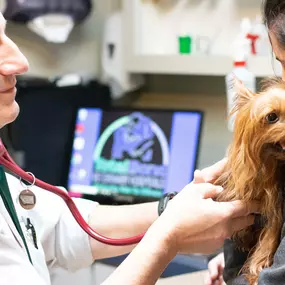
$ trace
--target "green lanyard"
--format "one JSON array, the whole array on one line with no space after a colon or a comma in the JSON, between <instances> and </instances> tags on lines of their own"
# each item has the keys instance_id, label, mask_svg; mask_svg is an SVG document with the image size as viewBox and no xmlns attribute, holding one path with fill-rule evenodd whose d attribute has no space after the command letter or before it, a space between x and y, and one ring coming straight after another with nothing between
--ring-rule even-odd
<instances>
[{"instance_id":1,"label":"green lanyard","mask_svg":"<svg viewBox=\"0 0 285 285\"><path fill-rule=\"evenodd\" d=\"M5 173L2 166L0 166L0 194L4 203L5 206L10 216L13 221L16 228L23 241L26 250L28 255L28 257L32 265L32 261L30 253L19 221L15 208L11 195L8 185Z\"/></svg>"}]
</instances>

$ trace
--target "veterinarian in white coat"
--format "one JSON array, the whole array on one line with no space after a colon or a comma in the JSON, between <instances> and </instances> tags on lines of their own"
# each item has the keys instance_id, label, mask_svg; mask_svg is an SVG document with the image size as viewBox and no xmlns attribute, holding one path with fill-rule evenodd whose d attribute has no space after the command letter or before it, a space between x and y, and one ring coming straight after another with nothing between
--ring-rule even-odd
<instances>
[{"instance_id":1,"label":"veterinarian in white coat","mask_svg":"<svg viewBox=\"0 0 285 285\"><path fill-rule=\"evenodd\" d=\"M19 202L19 194L24 189L19 180L11 175L7 174L7 180L18 216L30 253L33 267L27 258L27 253L23 241L3 203L1 198L0 203L0 264L1 284L29 284L50 284L50 271L57 266L71 270L74 270L88 266L92 264L93 260L90 244L88 237L77 224L61 198L33 186L33 192L36 196L37 201L35 207L31 210L26 210L22 208ZM94 203L82 199L78 199L77 204L84 218L88 221L88 216L94 208ZM5 183L3 175L0 175L0 188ZM34 227L36 234L36 239L34 238L32 229L29 229L29 225Z\"/></svg>"},{"instance_id":2,"label":"veterinarian in white coat","mask_svg":"<svg viewBox=\"0 0 285 285\"><path fill-rule=\"evenodd\" d=\"M134 236L147 231L144 238L123 263L104 284L154 284L159 277L165 267L178 252L207 252L212 251L221 245L226 237L231 235L233 231L241 229L252 224L255 220L251 214L258 211L258 204L245 205L240 201L225 203L214 202L211 198L215 198L222 189L211 184L202 183L187 185L174 199L169 202L162 215L158 218L157 209L157 203L149 203L135 206L115 207L104 207L90 201L77 200L78 207L86 221L102 235L114 238ZM28 209L24 201L27 197L21 192L27 188L15 177L4 173L4 169L0 166L0 284L43 285L50 285L50 271L57 267L74 270L91 265L94 260L123 254L132 250L134 246L119 247L109 246L98 242L88 237L76 223L68 209L60 198L35 186L29 189L33 195L33 207ZM19 112L19 107L15 100L16 90L16 75L26 72L28 68L28 62L18 48L5 34L5 20L0 13L0 128L15 120Z\"/></svg>"}]
</instances>

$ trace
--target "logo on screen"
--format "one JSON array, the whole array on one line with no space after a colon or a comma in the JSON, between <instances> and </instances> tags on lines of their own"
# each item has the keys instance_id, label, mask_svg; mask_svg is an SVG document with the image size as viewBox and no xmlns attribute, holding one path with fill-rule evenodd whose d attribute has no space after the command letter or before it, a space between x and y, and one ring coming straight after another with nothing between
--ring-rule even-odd
<instances>
[{"instance_id":1,"label":"logo on screen","mask_svg":"<svg viewBox=\"0 0 285 285\"><path fill-rule=\"evenodd\" d=\"M151 162L153 157L153 149L154 139L155 135L152 128L152 120L140 113L135 113L129 116L129 123L122 126L117 129L114 133L114 142L112 148L112 157L115 159L122 159L127 158L136 159L140 159L144 162Z\"/></svg>"},{"instance_id":2,"label":"logo on screen","mask_svg":"<svg viewBox=\"0 0 285 285\"><path fill-rule=\"evenodd\" d=\"M157 123L139 111L126 116L118 118L105 129L100 137L96 146L94 158L94 179L93 183L97 188L108 189L121 194L143 196L160 197L165 187L168 170L169 158L169 149L168 142L164 133ZM108 158L103 156L103 150L112 142L110 149L111 154ZM159 160L154 158L154 150L157 149L161 154Z\"/></svg>"}]
</instances>

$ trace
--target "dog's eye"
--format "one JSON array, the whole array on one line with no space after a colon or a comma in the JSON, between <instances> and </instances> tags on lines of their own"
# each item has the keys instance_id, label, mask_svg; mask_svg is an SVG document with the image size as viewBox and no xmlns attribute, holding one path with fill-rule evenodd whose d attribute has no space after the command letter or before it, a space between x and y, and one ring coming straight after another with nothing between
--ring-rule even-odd
<instances>
[{"instance_id":1,"label":"dog's eye","mask_svg":"<svg viewBox=\"0 0 285 285\"><path fill-rule=\"evenodd\" d=\"M278 115L275 113L271 113L267 115L266 118L267 122L271 124L276 123L279 119Z\"/></svg>"}]
</instances>

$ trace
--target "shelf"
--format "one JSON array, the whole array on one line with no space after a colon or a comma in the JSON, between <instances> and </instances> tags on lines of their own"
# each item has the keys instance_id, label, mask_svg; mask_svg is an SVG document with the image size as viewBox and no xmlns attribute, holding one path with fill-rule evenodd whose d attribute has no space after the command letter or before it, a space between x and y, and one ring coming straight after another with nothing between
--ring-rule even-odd
<instances>
[{"instance_id":1,"label":"shelf","mask_svg":"<svg viewBox=\"0 0 285 285\"><path fill-rule=\"evenodd\" d=\"M260 6L257 0L249 6L248 1L226 1L220 0L215 2L215 5L208 5L203 1L180 1L165 13L156 5L152 5L146 1L138 0L124 0L124 40L125 44L124 53L124 62L126 71L131 73L144 74L189 75L212 76L224 76L230 72L233 68L232 57L233 51L229 49L239 32L239 26L242 18L247 17L255 19L256 15L260 13ZM177 36L181 31L182 27L190 27L185 33L191 32L195 35L201 35L213 40L211 55L196 54L190 55L183 55L177 54ZM275 75L281 75L281 67L268 51L268 55L264 56L251 57L248 62L248 68L258 77L265 77ZM164 52L160 56L159 52ZM212 36L219 34L217 37Z\"/></svg>"},{"instance_id":2,"label":"shelf","mask_svg":"<svg viewBox=\"0 0 285 285\"><path fill-rule=\"evenodd\" d=\"M128 58L126 62L126 70L132 73L149 74L159 74L182 75L192 75L215 76L224 76L232 70L232 58L227 56L205 56L201 55L191 56L191 55L155 56L135 56L135 55ZM280 75L280 71L278 66L274 60L270 57L262 57L251 57L248 61L248 68L258 77L263 77L275 75Z\"/></svg>"}]
</instances>

